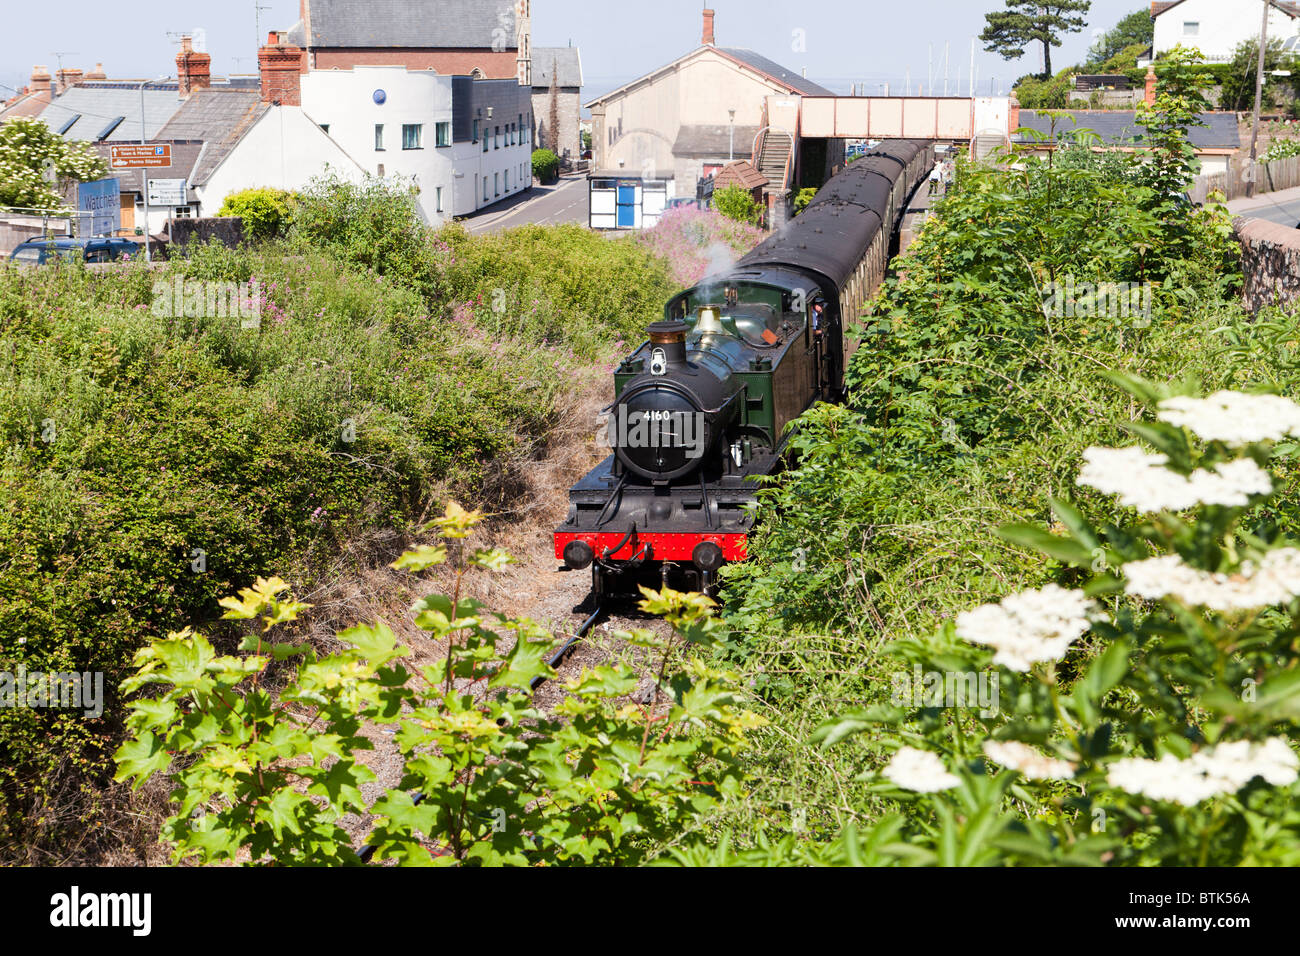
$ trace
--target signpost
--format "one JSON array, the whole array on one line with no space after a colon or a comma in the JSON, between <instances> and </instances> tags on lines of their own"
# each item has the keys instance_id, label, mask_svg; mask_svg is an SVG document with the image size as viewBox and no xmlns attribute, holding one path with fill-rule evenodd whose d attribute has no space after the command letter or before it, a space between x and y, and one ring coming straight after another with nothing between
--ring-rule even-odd
<instances>
[{"instance_id":1,"label":"signpost","mask_svg":"<svg viewBox=\"0 0 1300 956\"><path fill-rule=\"evenodd\" d=\"M148 205L176 207L186 205L186 179L153 179L148 182Z\"/></svg>"},{"instance_id":2,"label":"signpost","mask_svg":"<svg viewBox=\"0 0 1300 956\"><path fill-rule=\"evenodd\" d=\"M121 229L120 185L118 179L111 178L92 182L78 184L78 210L89 215L91 236L114 235Z\"/></svg>"},{"instance_id":3,"label":"signpost","mask_svg":"<svg viewBox=\"0 0 1300 956\"><path fill-rule=\"evenodd\" d=\"M110 146L111 168L115 170L161 168L170 168L172 164L172 144L115 144Z\"/></svg>"},{"instance_id":4,"label":"signpost","mask_svg":"<svg viewBox=\"0 0 1300 956\"><path fill-rule=\"evenodd\" d=\"M170 144L141 144L115 144L110 146L110 165L113 170L140 169L143 182L143 211L144 225L143 230L146 262L150 260L149 238L149 222L148 217L150 202L148 170L152 168L163 169L172 167L172 148ZM142 133L143 131L143 108L142 110Z\"/></svg>"}]
</instances>

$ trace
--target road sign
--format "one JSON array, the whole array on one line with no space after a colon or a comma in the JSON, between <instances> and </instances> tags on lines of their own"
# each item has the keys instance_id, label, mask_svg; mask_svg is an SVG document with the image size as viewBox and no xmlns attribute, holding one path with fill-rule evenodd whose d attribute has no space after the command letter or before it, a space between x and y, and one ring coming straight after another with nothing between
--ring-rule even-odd
<instances>
[{"instance_id":1,"label":"road sign","mask_svg":"<svg viewBox=\"0 0 1300 956\"><path fill-rule=\"evenodd\" d=\"M78 210L90 215L90 234L95 236L114 235L121 229L121 214L120 185L117 179L110 178L93 182L78 184Z\"/></svg>"},{"instance_id":2,"label":"road sign","mask_svg":"<svg viewBox=\"0 0 1300 956\"><path fill-rule=\"evenodd\" d=\"M187 205L186 192L186 179L151 179L148 183L148 205L153 206L180 206Z\"/></svg>"},{"instance_id":3,"label":"road sign","mask_svg":"<svg viewBox=\"0 0 1300 956\"><path fill-rule=\"evenodd\" d=\"M111 168L115 170L128 169L171 168L172 163L172 152L170 144L117 144L110 146Z\"/></svg>"}]
</instances>

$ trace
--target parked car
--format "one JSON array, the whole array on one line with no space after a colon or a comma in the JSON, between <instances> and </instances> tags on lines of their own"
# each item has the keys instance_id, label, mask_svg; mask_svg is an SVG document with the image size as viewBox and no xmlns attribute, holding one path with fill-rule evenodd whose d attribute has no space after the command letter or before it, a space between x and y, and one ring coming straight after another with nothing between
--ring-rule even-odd
<instances>
[{"instance_id":1,"label":"parked car","mask_svg":"<svg viewBox=\"0 0 1300 956\"><path fill-rule=\"evenodd\" d=\"M141 248L140 244L125 238L44 238L29 240L19 245L10 256L11 261L30 264L44 264L55 259L78 260L90 263L97 263L117 261L126 256L135 256Z\"/></svg>"}]
</instances>

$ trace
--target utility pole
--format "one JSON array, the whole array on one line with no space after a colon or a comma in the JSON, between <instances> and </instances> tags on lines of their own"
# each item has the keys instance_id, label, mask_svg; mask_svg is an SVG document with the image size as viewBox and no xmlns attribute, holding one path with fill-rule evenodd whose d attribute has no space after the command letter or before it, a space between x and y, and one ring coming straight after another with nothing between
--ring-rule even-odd
<instances>
[{"instance_id":1,"label":"utility pole","mask_svg":"<svg viewBox=\"0 0 1300 956\"><path fill-rule=\"evenodd\" d=\"M970 83L968 89L972 99L975 95L975 80L976 58L976 48L977 42L975 38L972 38L971 45L970 72Z\"/></svg>"},{"instance_id":2,"label":"utility pole","mask_svg":"<svg viewBox=\"0 0 1300 956\"><path fill-rule=\"evenodd\" d=\"M949 86L951 61L950 57L951 49L951 45L950 41L945 41L944 66L944 95L946 98L949 94Z\"/></svg>"},{"instance_id":3,"label":"utility pole","mask_svg":"<svg viewBox=\"0 0 1300 956\"><path fill-rule=\"evenodd\" d=\"M1250 178L1247 184L1247 198L1255 196L1256 181L1258 177L1257 166L1258 142L1261 120L1262 98L1267 43L1268 23L1271 6L1270 0L1264 0L1263 5L1264 10L1260 37L1259 50L1250 156Z\"/></svg>"}]
</instances>

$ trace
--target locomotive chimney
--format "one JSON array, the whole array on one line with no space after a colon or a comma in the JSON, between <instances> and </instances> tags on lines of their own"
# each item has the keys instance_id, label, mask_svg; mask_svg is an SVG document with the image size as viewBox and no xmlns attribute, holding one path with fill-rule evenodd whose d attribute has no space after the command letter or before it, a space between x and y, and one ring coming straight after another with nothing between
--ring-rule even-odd
<instances>
[{"instance_id":1,"label":"locomotive chimney","mask_svg":"<svg viewBox=\"0 0 1300 956\"><path fill-rule=\"evenodd\" d=\"M686 336L690 326L676 319L649 324L648 331L651 344L655 350L662 351L668 368L681 367L686 364Z\"/></svg>"}]
</instances>

